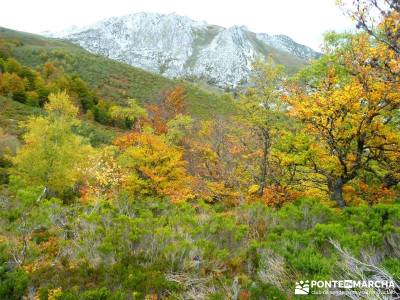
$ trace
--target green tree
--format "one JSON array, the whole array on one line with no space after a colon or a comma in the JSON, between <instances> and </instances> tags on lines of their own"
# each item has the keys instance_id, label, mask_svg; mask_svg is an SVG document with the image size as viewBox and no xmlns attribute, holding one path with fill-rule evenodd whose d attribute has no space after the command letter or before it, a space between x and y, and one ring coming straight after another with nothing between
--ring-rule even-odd
<instances>
[{"instance_id":1,"label":"green tree","mask_svg":"<svg viewBox=\"0 0 400 300\"><path fill-rule=\"evenodd\" d=\"M10 55L11 57L11 50L9 46L5 41L1 40L0 41L0 59L7 59Z\"/></svg>"},{"instance_id":2,"label":"green tree","mask_svg":"<svg viewBox=\"0 0 400 300\"><path fill-rule=\"evenodd\" d=\"M123 122L125 127L127 128L131 128L135 126L136 122L141 118L143 118L147 116L147 114L146 110L139 105L138 105L136 100L134 99L128 99L127 101L127 105L123 107L118 105L115 105L110 108L110 112L111 116L115 121L119 122Z\"/></svg>"},{"instance_id":3,"label":"green tree","mask_svg":"<svg viewBox=\"0 0 400 300\"><path fill-rule=\"evenodd\" d=\"M8 58L5 64L6 71L10 73L17 73L19 76L19 74L22 70L22 66L21 65L18 61L13 58Z\"/></svg>"},{"instance_id":4,"label":"green tree","mask_svg":"<svg viewBox=\"0 0 400 300\"><path fill-rule=\"evenodd\" d=\"M72 93L76 94L77 98L80 100L82 107L85 112L88 110L92 110L94 107L96 103L95 102L95 97L91 91L90 90L85 81L83 81L80 77L76 76L70 80L70 89Z\"/></svg>"},{"instance_id":5,"label":"green tree","mask_svg":"<svg viewBox=\"0 0 400 300\"><path fill-rule=\"evenodd\" d=\"M167 122L167 126L168 130L166 134L166 138L171 144L180 145L185 137L189 133L193 126L193 120L190 116L178 114L175 118L172 119Z\"/></svg>"},{"instance_id":6,"label":"green tree","mask_svg":"<svg viewBox=\"0 0 400 300\"><path fill-rule=\"evenodd\" d=\"M248 127L251 133L252 140L246 142L247 147L251 147L257 152L261 152L257 161L259 171L254 173L258 186L258 195L262 195L266 186L269 173L269 168L270 152L273 141L276 134L276 130L279 126L279 121L282 115L280 98L284 72L283 66L276 65L271 58L265 63L259 62L255 63L251 80L251 85L241 97L238 103L238 107L240 114L240 118L239 122Z\"/></svg>"}]
</instances>

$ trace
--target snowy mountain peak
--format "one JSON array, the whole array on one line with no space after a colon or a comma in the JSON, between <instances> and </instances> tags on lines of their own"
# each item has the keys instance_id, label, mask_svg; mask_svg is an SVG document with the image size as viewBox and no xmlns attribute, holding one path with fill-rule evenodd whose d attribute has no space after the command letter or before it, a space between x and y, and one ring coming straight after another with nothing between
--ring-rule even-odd
<instances>
[{"instance_id":1,"label":"snowy mountain peak","mask_svg":"<svg viewBox=\"0 0 400 300\"><path fill-rule=\"evenodd\" d=\"M102 55L154 72L160 73L169 77L192 78L202 79L221 87L235 87L242 82L246 81L251 71L251 65L258 58L264 58L271 55L276 62L286 65L290 69L295 69L305 64L309 59L316 58L319 54L310 48L295 42L289 37L282 35L276 35L272 36L264 33L253 33L245 26L234 26L227 28L208 24L203 21L195 21L187 17L178 15L174 13L169 14L147 13L142 12L119 17L113 17L82 28L73 27L58 33L43 33L48 36L67 39L91 52Z\"/></svg>"}]
</instances>

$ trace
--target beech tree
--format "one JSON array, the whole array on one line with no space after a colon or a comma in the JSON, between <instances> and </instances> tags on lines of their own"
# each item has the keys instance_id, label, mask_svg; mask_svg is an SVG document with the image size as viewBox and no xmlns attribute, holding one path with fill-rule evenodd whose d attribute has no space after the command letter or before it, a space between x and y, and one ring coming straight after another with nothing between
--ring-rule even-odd
<instances>
[{"instance_id":1,"label":"beech tree","mask_svg":"<svg viewBox=\"0 0 400 300\"><path fill-rule=\"evenodd\" d=\"M112 118L116 121L124 122L126 127L129 128L135 127L135 125L138 121L140 118L144 118L148 115L145 109L138 105L136 100L134 99L128 99L127 101L127 105L124 107L119 106L115 105L110 108L110 113Z\"/></svg>"},{"instance_id":2,"label":"beech tree","mask_svg":"<svg viewBox=\"0 0 400 300\"><path fill-rule=\"evenodd\" d=\"M162 95L160 100L158 104L150 104L146 106L148 113L150 122L156 134L162 134L167 132L168 130L167 122L172 119L180 115L186 114L186 104L184 90L183 86L176 86L175 88L168 90Z\"/></svg>"},{"instance_id":3,"label":"beech tree","mask_svg":"<svg viewBox=\"0 0 400 300\"><path fill-rule=\"evenodd\" d=\"M317 78L313 76L306 79L303 85L298 85L292 89L288 101L292 107L291 114L306 124L305 130L314 138L311 146L314 153L308 157L309 166L318 175L325 178L331 200L335 201L340 207L347 206L342 193L345 185L353 180L362 172L383 173L392 171L384 169L387 161L398 159L400 141L397 129L393 126L394 116L400 104L400 94L399 83L395 81L387 81L380 70L370 66L369 61L376 53L376 48L371 44L367 35L360 34L355 36L348 36L333 53L328 53L330 60L325 65L324 76Z\"/></svg>"},{"instance_id":4,"label":"beech tree","mask_svg":"<svg viewBox=\"0 0 400 300\"><path fill-rule=\"evenodd\" d=\"M344 7L346 13L352 17L357 22L356 24L357 28L362 29L381 43L391 51L395 52L398 57L400 54L400 4L398 0L384 0L380 1L374 0L353 0L352 4L348 8L343 1L338 1L340 5Z\"/></svg>"},{"instance_id":5,"label":"beech tree","mask_svg":"<svg viewBox=\"0 0 400 300\"><path fill-rule=\"evenodd\" d=\"M271 58L265 63L257 62L254 66L253 74L251 80L251 85L241 97L238 103L238 108L240 112L240 122L247 126L252 134L252 140L246 141L247 147L255 143L255 151L261 150L257 161L259 171L254 174L258 185L258 196L262 195L267 184L267 179L270 172L269 168L270 150L279 124L281 105L280 98L284 72L283 66L276 65Z\"/></svg>"},{"instance_id":6,"label":"beech tree","mask_svg":"<svg viewBox=\"0 0 400 300\"><path fill-rule=\"evenodd\" d=\"M33 186L42 186L48 191L61 193L67 189L72 187L77 183L84 173L86 157L90 154L91 148L82 138L72 132L73 126L78 123L77 118L78 109L70 102L69 96L64 92L56 94L51 94L45 108L47 115L30 118L23 127L28 131L23 138L24 144L13 159L14 167L13 173L23 179L26 184Z\"/></svg>"},{"instance_id":7,"label":"beech tree","mask_svg":"<svg viewBox=\"0 0 400 300\"><path fill-rule=\"evenodd\" d=\"M6 96L10 96L15 100L21 102L25 102L26 98L25 91L25 84L23 79L16 74L14 73L9 73L5 72L7 73L0 73L0 94L2 94Z\"/></svg>"},{"instance_id":8,"label":"beech tree","mask_svg":"<svg viewBox=\"0 0 400 300\"><path fill-rule=\"evenodd\" d=\"M179 148L172 145L168 142L164 135L155 135L150 128L145 128L143 132L135 132L119 137L113 143L120 148L120 153L118 159L122 174L122 185L124 189L134 196L152 196L157 195L170 197L172 201L177 202L184 201L192 197L190 186L191 178L187 173L186 168L186 163L183 159L183 153Z\"/></svg>"}]
</instances>

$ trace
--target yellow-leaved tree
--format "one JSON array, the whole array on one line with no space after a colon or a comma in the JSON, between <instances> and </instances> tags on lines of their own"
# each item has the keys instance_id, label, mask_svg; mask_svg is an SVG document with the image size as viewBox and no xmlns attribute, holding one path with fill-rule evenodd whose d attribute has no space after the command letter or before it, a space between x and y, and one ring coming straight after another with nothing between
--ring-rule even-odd
<instances>
[{"instance_id":1,"label":"yellow-leaved tree","mask_svg":"<svg viewBox=\"0 0 400 300\"><path fill-rule=\"evenodd\" d=\"M388 164L399 159L400 138L396 124L398 109L400 105L400 86L397 76L389 78L387 70L383 68L376 68L373 63L379 63L382 47L386 50L388 56L395 57L388 47L372 42L367 34L349 35L336 35L332 34L328 36L329 43L327 49L326 57L306 71L298 84L290 88L290 95L287 100L291 106L291 114L306 124L306 129L312 140L310 153L307 159L310 171L316 174L320 180L324 180L329 191L330 199L336 202L339 207L347 206L342 192L346 184L350 183L362 174L368 173L375 177L396 176L392 174L393 170Z\"/></svg>"},{"instance_id":2,"label":"yellow-leaved tree","mask_svg":"<svg viewBox=\"0 0 400 300\"><path fill-rule=\"evenodd\" d=\"M118 160L122 175L122 185L131 195L138 196L153 196L157 195L170 197L173 202L182 202L192 197L191 187L191 177L187 174L186 167L186 163L183 158L183 152L180 148L169 143L165 135L155 135L150 128L146 128L141 132L135 132L119 137L114 143L120 150Z\"/></svg>"},{"instance_id":3,"label":"yellow-leaved tree","mask_svg":"<svg viewBox=\"0 0 400 300\"><path fill-rule=\"evenodd\" d=\"M27 132L23 137L24 143L12 160L14 164L13 174L21 178L26 185L33 186L42 186L49 192L61 193L70 188L74 187L76 183L82 179L85 173L85 164L87 156L92 152L91 146L84 141L84 139L73 132L73 127L79 124L77 117L78 109L71 102L69 96L64 92L49 95L49 101L45 106L46 115L31 117L23 126Z\"/></svg>"},{"instance_id":4,"label":"yellow-leaved tree","mask_svg":"<svg viewBox=\"0 0 400 300\"><path fill-rule=\"evenodd\" d=\"M271 147L279 134L278 129L282 127L283 122L282 105L280 98L282 93L282 88L284 73L284 67L276 64L270 57L265 63L257 62L253 67L253 73L251 79L251 85L241 97L237 103L240 114L239 123L246 128L249 134L244 143L245 148L246 148L255 155L249 161L253 170L254 183L258 186L257 195L262 196L267 185L271 183L273 173L271 169Z\"/></svg>"}]
</instances>

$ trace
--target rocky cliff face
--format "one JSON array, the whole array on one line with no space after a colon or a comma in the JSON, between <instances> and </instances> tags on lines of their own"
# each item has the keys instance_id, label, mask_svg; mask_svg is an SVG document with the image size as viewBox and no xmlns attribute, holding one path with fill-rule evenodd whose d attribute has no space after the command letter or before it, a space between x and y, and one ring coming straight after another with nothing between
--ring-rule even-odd
<instances>
[{"instance_id":1,"label":"rocky cliff face","mask_svg":"<svg viewBox=\"0 0 400 300\"><path fill-rule=\"evenodd\" d=\"M309 60L320 55L308 47L297 43L287 36L281 35L274 36L263 33L253 33L245 27L234 26L226 28L192 20L186 17L173 14L138 13L121 17L114 17L84 28L74 28L58 33L47 33L48 36L67 39L92 52L170 77L201 79L221 87L234 87L247 80L253 62L257 59L271 55L276 62L286 65L290 69L298 69Z\"/></svg>"}]
</instances>

